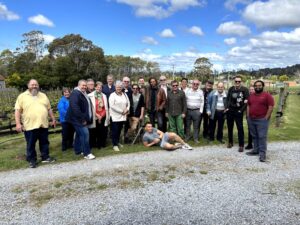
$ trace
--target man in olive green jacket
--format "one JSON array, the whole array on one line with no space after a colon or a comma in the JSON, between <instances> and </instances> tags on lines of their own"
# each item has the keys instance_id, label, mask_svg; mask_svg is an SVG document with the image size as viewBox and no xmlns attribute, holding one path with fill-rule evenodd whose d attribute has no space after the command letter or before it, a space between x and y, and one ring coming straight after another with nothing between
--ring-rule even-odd
<instances>
[{"instance_id":1,"label":"man in olive green jacket","mask_svg":"<svg viewBox=\"0 0 300 225\"><path fill-rule=\"evenodd\" d=\"M166 111L166 117L168 117L169 121L169 131L177 133L181 138L185 138L184 137L183 118L185 117L187 109L186 97L184 92L178 89L178 82L174 80L174 81L171 82L171 91L169 91L167 96Z\"/></svg>"}]
</instances>

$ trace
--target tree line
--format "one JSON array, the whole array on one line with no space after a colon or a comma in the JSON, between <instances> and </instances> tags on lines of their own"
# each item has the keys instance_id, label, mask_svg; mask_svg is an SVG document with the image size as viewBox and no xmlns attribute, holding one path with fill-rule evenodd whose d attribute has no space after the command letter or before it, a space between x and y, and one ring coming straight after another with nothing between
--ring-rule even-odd
<instances>
[{"instance_id":1,"label":"tree line","mask_svg":"<svg viewBox=\"0 0 300 225\"><path fill-rule=\"evenodd\" d=\"M91 41L86 39L79 34L69 34L55 39L48 44L45 43L44 36L41 31L34 30L22 35L23 39L20 46L14 51L6 49L1 52L0 57L0 74L6 78L6 82L8 86L21 89L26 87L27 81L32 78L37 79L42 87L46 89L59 88L63 86L72 87L76 85L79 79L84 79L91 78L98 80L105 81L108 74L114 74L117 80L126 75L136 79L140 76L145 77L155 75L160 72L158 63L141 60L143 59L119 55L114 56L110 55L105 55L103 49L95 44Z\"/></svg>"}]
</instances>

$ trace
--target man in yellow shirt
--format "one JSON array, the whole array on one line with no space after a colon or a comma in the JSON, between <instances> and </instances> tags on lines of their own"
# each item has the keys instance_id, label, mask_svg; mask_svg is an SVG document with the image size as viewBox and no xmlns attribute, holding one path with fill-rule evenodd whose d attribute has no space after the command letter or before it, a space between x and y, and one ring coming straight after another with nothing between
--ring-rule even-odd
<instances>
[{"instance_id":1,"label":"man in yellow shirt","mask_svg":"<svg viewBox=\"0 0 300 225\"><path fill-rule=\"evenodd\" d=\"M37 156L35 148L35 145L38 139L41 155L42 162L45 163L53 162L56 160L50 157L49 154L48 128L49 126L48 119L48 115L51 117L52 121L51 125L55 127L56 123L55 118L52 111L48 97L43 93L39 92L39 85L37 81L32 78L28 83L28 90L20 94L17 99L15 106L15 111L16 131L20 132L24 131L25 138L27 143L26 152L26 160L28 161L31 168L35 168L37 164Z\"/></svg>"}]
</instances>

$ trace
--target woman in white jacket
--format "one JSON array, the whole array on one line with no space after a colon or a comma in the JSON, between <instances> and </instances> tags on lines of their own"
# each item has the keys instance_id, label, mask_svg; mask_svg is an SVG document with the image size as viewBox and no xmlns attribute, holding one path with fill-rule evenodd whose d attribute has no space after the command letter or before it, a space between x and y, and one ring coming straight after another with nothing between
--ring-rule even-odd
<instances>
[{"instance_id":1,"label":"woman in white jacket","mask_svg":"<svg viewBox=\"0 0 300 225\"><path fill-rule=\"evenodd\" d=\"M120 141L120 136L123 125L126 120L129 113L130 106L130 102L126 94L122 92L122 83L121 81L117 81L115 86L116 90L115 92L110 95L109 100L109 107L110 115L112 122L111 128L112 136L113 150L116 151L120 151L119 147L124 147L119 143Z\"/></svg>"},{"instance_id":2,"label":"woman in white jacket","mask_svg":"<svg viewBox=\"0 0 300 225\"><path fill-rule=\"evenodd\" d=\"M88 95L91 100L93 107L93 121L91 125L89 125L90 139L90 145L92 149L92 147L96 147L99 149L105 147L106 147L107 133L107 129L110 120L109 113L108 103L106 95L102 92L102 82L97 81L96 84L95 91L89 94Z\"/></svg>"}]
</instances>

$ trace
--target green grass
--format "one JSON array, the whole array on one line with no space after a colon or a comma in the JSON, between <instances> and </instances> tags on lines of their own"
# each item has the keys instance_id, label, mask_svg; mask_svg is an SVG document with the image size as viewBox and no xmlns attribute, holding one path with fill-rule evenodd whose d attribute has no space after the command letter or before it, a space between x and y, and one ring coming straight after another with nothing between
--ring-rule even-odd
<instances>
[{"instance_id":1,"label":"green grass","mask_svg":"<svg viewBox=\"0 0 300 225\"><path fill-rule=\"evenodd\" d=\"M287 104L282 118L282 122L279 128L275 127L275 123L276 107L274 110L271 121L269 132L269 141L281 141L300 140L300 99L300 95L290 95L287 100ZM26 145L23 134L13 135L0 137L0 172L15 169L27 168L28 164L25 159ZM50 147L50 154L57 159L57 163L82 160L83 156L76 156L71 148L65 152L61 151L61 134L49 135ZM125 154L148 151L154 151L160 149L157 147L147 148L140 144L136 144L134 145L125 145L123 149L119 152L114 152L111 145L101 150L95 149L92 150L93 154L98 158L115 155ZM200 139L200 144L196 145L191 142L189 143L195 147L208 145L208 143L202 139ZM247 145L247 125L245 120L244 124L245 132L245 142ZM227 128L225 122L224 133L224 140L227 141ZM236 128L234 128L234 142L237 143L237 137ZM219 144L217 141L212 144ZM278 99L276 95L274 99ZM39 164L40 167L43 164Z\"/></svg>"}]
</instances>

